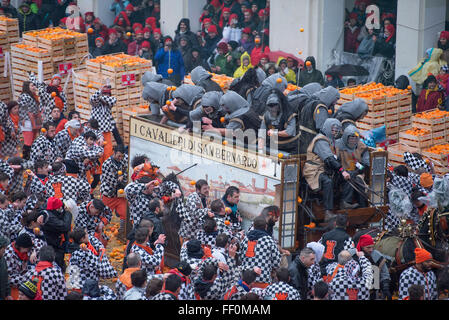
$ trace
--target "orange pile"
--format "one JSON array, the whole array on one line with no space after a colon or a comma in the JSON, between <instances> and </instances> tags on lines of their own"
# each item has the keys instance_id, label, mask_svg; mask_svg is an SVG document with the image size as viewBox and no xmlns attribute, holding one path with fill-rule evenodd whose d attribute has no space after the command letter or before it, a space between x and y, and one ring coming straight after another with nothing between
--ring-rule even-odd
<instances>
[{"instance_id":1,"label":"orange pile","mask_svg":"<svg viewBox=\"0 0 449 320\"><path fill-rule=\"evenodd\" d=\"M98 63L104 65L112 67L131 66L137 66L141 64L147 64L148 60L135 56L131 56L126 54L116 54L118 55L104 56L100 56L94 59L90 59L89 61L94 63Z\"/></svg>"},{"instance_id":2,"label":"orange pile","mask_svg":"<svg viewBox=\"0 0 449 320\"><path fill-rule=\"evenodd\" d=\"M26 31L26 35L39 38L50 40L54 40L71 38L76 37L82 37L85 35L84 34L65 29L58 27L54 27L56 28L49 28L38 30L27 32Z\"/></svg>"},{"instance_id":3,"label":"orange pile","mask_svg":"<svg viewBox=\"0 0 449 320\"><path fill-rule=\"evenodd\" d=\"M114 248L111 252L109 256L111 260L121 261L124 259L125 255L126 245L122 245L124 246L121 246Z\"/></svg>"},{"instance_id":4,"label":"orange pile","mask_svg":"<svg viewBox=\"0 0 449 320\"><path fill-rule=\"evenodd\" d=\"M14 45L18 48L24 49L28 51L35 52L44 53L48 53L48 51L47 50L38 48L23 44L16 44Z\"/></svg>"},{"instance_id":5,"label":"orange pile","mask_svg":"<svg viewBox=\"0 0 449 320\"><path fill-rule=\"evenodd\" d=\"M222 89L226 89L227 90L230 86L234 78L226 76L225 74L220 74L212 73L208 72L212 75L212 80L216 82ZM190 75L186 75L184 79L184 83L189 84L194 84L192 80L191 79L191 75L189 74Z\"/></svg>"},{"instance_id":6,"label":"orange pile","mask_svg":"<svg viewBox=\"0 0 449 320\"><path fill-rule=\"evenodd\" d=\"M409 93L409 90L403 90L392 87L387 87L380 83L375 83L370 83L349 88L345 88L339 91L342 94L355 94L357 98L363 98L370 99L374 98L393 97L399 95L404 95Z\"/></svg>"},{"instance_id":7,"label":"orange pile","mask_svg":"<svg viewBox=\"0 0 449 320\"><path fill-rule=\"evenodd\" d=\"M439 109L435 109L435 110L415 114L416 119L417 118L428 119L439 119L444 118L449 116L449 112L440 110Z\"/></svg>"},{"instance_id":8,"label":"orange pile","mask_svg":"<svg viewBox=\"0 0 449 320\"><path fill-rule=\"evenodd\" d=\"M426 152L432 153L434 154L445 155L449 154L449 144L438 144L440 145L436 145L424 150Z\"/></svg>"},{"instance_id":9,"label":"orange pile","mask_svg":"<svg viewBox=\"0 0 449 320\"><path fill-rule=\"evenodd\" d=\"M406 129L405 133L408 134L415 136L420 136L428 134L430 134L430 131L426 129L414 128L411 129L407 130Z\"/></svg>"},{"instance_id":10,"label":"orange pile","mask_svg":"<svg viewBox=\"0 0 449 320\"><path fill-rule=\"evenodd\" d=\"M14 21L17 21L17 19L11 18L4 16L0 16L0 20L5 21L12 21L10 22Z\"/></svg>"}]
</instances>

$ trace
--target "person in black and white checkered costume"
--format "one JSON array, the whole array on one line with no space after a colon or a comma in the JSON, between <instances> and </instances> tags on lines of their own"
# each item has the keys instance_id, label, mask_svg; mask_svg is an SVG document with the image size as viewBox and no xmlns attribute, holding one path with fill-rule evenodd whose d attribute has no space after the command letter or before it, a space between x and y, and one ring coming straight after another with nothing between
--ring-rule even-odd
<instances>
[{"instance_id":1,"label":"person in black and white checkered costume","mask_svg":"<svg viewBox=\"0 0 449 320\"><path fill-rule=\"evenodd\" d=\"M266 283L272 283L271 273L273 269L280 267L281 254L276 243L271 236L265 232L267 224L264 216L257 216L254 220L254 230L248 232L241 243L240 254L240 258L242 262L241 269L250 269L254 267L259 267L262 271L261 275L257 278L257 282Z\"/></svg>"},{"instance_id":2,"label":"person in black and white checkered costume","mask_svg":"<svg viewBox=\"0 0 449 320\"><path fill-rule=\"evenodd\" d=\"M263 295L265 300L301 300L300 295L297 289L288 284L289 282L289 272L287 268L280 268L276 270L276 274L277 282L270 285L264 290Z\"/></svg>"},{"instance_id":3,"label":"person in black and white checkered costume","mask_svg":"<svg viewBox=\"0 0 449 320\"><path fill-rule=\"evenodd\" d=\"M50 169L48 161L39 160L34 163L34 172L30 170L27 173L29 177L25 188L25 192L30 195L35 194L45 195L46 184L48 181L48 174ZM27 187L29 183L29 189Z\"/></svg>"},{"instance_id":4,"label":"person in black and white checkered costume","mask_svg":"<svg viewBox=\"0 0 449 320\"><path fill-rule=\"evenodd\" d=\"M121 152L124 156L119 162L113 155L105 161L102 166L101 183L100 190L102 195L111 198L116 198L118 189L122 189L119 186L119 178L121 177L122 182L125 183L128 179L128 156L123 149L119 149L122 150L114 153ZM122 173L119 175L119 171Z\"/></svg>"},{"instance_id":5,"label":"person in black and white checkered costume","mask_svg":"<svg viewBox=\"0 0 449 320\"><path fill-rule=\"evenodd\" d=\"M45 193L47 198L58 196L61 200L65 201L72 200L76 203L84 202L90 200L90 186L87 180L74 178L74 177L65 175L66 173L66 168L63 162L56 162L52 164L52 174L48 176L48 180L45 186Z\"/></svg>"},{"instance_id":6,"label":"person in black and white checkered costume","mask_svg":"<svg viewBox=\"0 0 449 320\"><path fill-rule=\"evenodd\" d=\"M7 247L5 251L4 256L6 263L10 285L17 288L20 284L30 279L33 268L28 264L30 257L29 253L32 249L33 245L32 241L29 235L25 234L22 234L14 241L10 243Z\"/></svg>"},{"instance_id":7,"label":"person in black and white checkered costume","mask_svg":"<svg viewBox=\"0 0 449 320\"><path fill-rule=\"evenodd\" d=\"M44 82L39 82L33 72L29 74L29 80L35 85L38 90L41 105L43 106L43 111L44 121L50 121L51 119L50 115L53 108L57 106L60 109L61 113L65 113L67 110L67 99L65 94L60 86L61 80L61 76L58 74L56 74L51 78L49 86ZM55 96L54 98L52 95L53 91Z\"/></svg>"},{"instance_id":8,"label":"person in black and white checkered costume","mask_svg":"<svg viewBox=\"0 0 449 320\"><path fill-rule=\"evenodd\" d=\"M370 296L370 291L373 280L373 272L369 260L365 257L363 252L359 252L355 250L358 257L358 263L355 259L354 260L349 250L343 250L338 255L338 263L332 263L327 266L327 271L330 277L329 290L330 288L330 300L369 300Z\"/></svg>"},{"instance_id":9,"label":"person in black and white checkered costume","mask_svg":"<svg viewBox=\"0 0 449 320\"><path fill-rule=\"evenodd\" d=\"M36 208L27 208L24 213L22 219L23 228L20 230L19 235L23 233L27 233L31 238L33 243L33 247L31 253L38 257L41 248L47 245L47 242L43 232L40 227L47 222L48 218L47 211Z\"/></svg>"},{"instance_id":10,"label":"person in black and white checkered costume","mask_svg":"<svg viewBox=\"0 0 449 320\"><path fill-rule=\"evenodd\" d=\"M160 269L160 265L164 254L164 249L165 235L159 235L158 239L154 242L155 250L151 249L149 242L150 232L148 228L141 227L137 229L135 236L135 241L131 248L131 252L135 253L139 255L141 259L141 268L145 270L149 276L153 275L156 270Z\"/></svg>"},{"instance_id":11,"label":"person in black and white checkered costume","mask_svg":"<svg viewBox=\"0 0 449 320\"><path fill-rule=\"evenodd\" d=\"M104 151L102 145L102 141L97 139L97 137L93 132L88 132L80 136L75 139L70 146L66 154L65 159L71 161L75 163L78 169L78 177L82 178L86 178L86 172L91 169L93 165L92 163L96 163L102 156Z\"/></svg>"},{"instance_id":12,"label":"person in black and white checkered costume","mask_svg":"<svg viewBox=\"0 0 449 320\"><path fill-rule=\"evenodd\" d=\"M84 230L84 229L76 228L70 233L70 236L73 241L69 246L69 252L71 253L68 270L69 276L67 287L70 289L82 289L84 282L88 279L92 279L97 281L101 278L105 279L117 277L117 273L107 260L107 257L104 253L104 248L91 236Z\"/></svg>"},{"instance_id":13,"label":"person in black and white checkered costume","mask_svg":"<svg viewBox=\"0 0 449 320\"><path fill-rule=\"evenodd\" d=\"M75 228L86 229L90 236L94 236L98 232L99 236L103 238L106 242L110 239L104 233L104 227L109 224L112 218L112 212L108 207L104 205L102 201L98 199L93 200L81 203L78 207L78 213L76 217L74 222Z\"/></svg>"},{"instance_id":14,"label":"person in black and white checkered costume","mask_svg":"<svg viewBox=\"0 0 449 320\"><path fill-rule=\"evenodd\" d=\"M111 111L113 107L117 102L117 98L111 96L111 86L105 85L91 96L90 101L91 107L92 105L91 117L97 120L99 125L99 130L103 133L113 132L112 133L117 144L123 144L123 141L117 129L115 121Z\"/></svg>"},{"instance_id":15,"label":"person in black and white checkered costume","mask_svg":"<svg viewBox=\"0 0 449 320\"><path fill-rule=\"evenodd\" d=\"M12 212L13 208L9 206L9 201L6 195L0 193L0 236L2 236L9 240L11 240L14 236L20 232L21 224L17 222L17 220Z\"/></svg>"},{"instance_id":16,"label":"person in black and white checkered costume","mask_svg":"<svg viewBox=\"0 0 449 320\"><path fill-rule=\"evenodd\" d=\"M97 283L99 282L92 279L87 279L84 283L82 290L83 298L83 300L117 300L117 299L116 295L112 289L105 285L100 285Z\"/></svg>"},{"instance_id":17,"label":"person in black and white checkered costume","mask_svg":"<svg viewBox=\"0 0 449 320\"><path fill-rule=\"evenodd\" d=\"M14 156L18 154L19 135L21 135L20 120L16 129L15 124L12 119L13 116L17 116L19 119L19 111L20 113L19 104L15 101L10 101L7 106L4 102L0 102L0 127L2 128L4 135L4 141L0 143L0 156Z\"/></svg>"},{"instance_id":18,"label":"person in black and white checkered costume","mask_svg":"<svg viewBox=\"0 0 449 320\"><path fill-rule=\"evenodd\" d=\"M154 180L152 180L148 177L143 177L134 182L132 182L127 185L124 190L128 201L130 214L130 218L134 226L138 225L144 214L150 211L150 202L157 196L154 189L158 183Z\"/></svg>"},{"instance_id":19,"label":"person in black and white checkered costume","mask_svg":"<svg viewBox=\"0 0 449 320\"><path fill-rule=\"evenodd\" d=\"M54 263L55 253L52 247L48 246L41 247L39 254L39 261L35 267L32 273L32 279L38 278L39 282L42 296L42 300L63 300L67 294L67 290L64 276L59 266Z\"/></svg>"},{"instance_id":20,"label":"person in black and white checkered costume","mask_svg":"<svg viewBox=\"0 0 449 320\"><path fill-rule=\"evenodd\" d=\"M65 123L65 129L62 130L55 135L55 142L57 146L62 157L65 157L67 152L69 149L73 141L80 135L81 129L81 124L79 120L73 119Z\"/></svg>"},{"instance_id":21,"label":"person in black and white checkered costume","mask_svg":"<svg viewBox=\"0 0 449 320\"><path fill-rule=\"evenodd\" d=\"M181 278L176 274L171 274L164 278L163 289L150 300L178 300L178 295L181 289L182 283L182 282Z\"/></svg>"},{"instance_id":22,"label":"person in black and white checkered costume","mask_svg":"<svg viewBox=\"0 0 449 320\"><path fill-rule=\"evenodd\" d=\"M181 219L181 224L180 228L178 232L181 237L186 240L191 239L197 236L197 232L202 228L199 223L209 212L207 205L206 200L209 195L209 187L206 181L201 179L196 182L195 187L196 191L192 193L187 197L185 205L185 209L178 213Z\"/></svg>"},{"instance_id":23,"label":"person in black and white checkered costume","mask_svg":"<svg viewBox=\"0 0 449 320\"><path fill-rule=\"evenodd\" d=\"M50 163L57 161L62 160L62 155L57 147L54 139L55 135L55 131L56 127L54 123L50 122L46 122L43 124L43 128L46 131L40 135L33 143L31 147L31 154L30 159L34 162L40 160L44 160Z\"/></svg>"},{"instance_id":24,"label":"person in black and white checkered costume","mask_svg":"<svg viewBox=\"0 0 449 320\"><path fill-rule=\"evenodd\" d=\"M231 286L235 278L235 274L239 269L236 264L235 255L236 255L237 247L233 245L229 253L230 258L227 264L224 263L215 259L208 259L204 260L203 264L199 270L197 278L194 282L194 286L195 298L198 300L221 300Z\"/></svg>"},{"instance_id":25,"label":"person in black and white checkered costume","mask_svg":"<svg viewBox=\"0 0 449 320\"><path fill-rule=\"evenodd\" d=\"M418 175L424 172L429 172L430 174L431 170L430 164L426 163L426 161L422 159L421 155L417 154L413 154L409 152L404 152L403 156L405 164Z\"/></svg>"},{"instance_id":26,"label":"person in black and white checkered costume","mask_svg":"<svg viewBox=\"0 0 449 320\"><path fill-rule=\"evenodd\" d=\"M315 252L315 263L307 269L308 275L308 281L307 300L311 300L313 298L312 291L313 288L315 284L323 279L320 268L319 263L324 253L324 246L321 244L317 242L309 242L306 246L311 249Z\"/></svg>"},{"instance_id":27,"label":"person in black and white checkered costume","mask_svg":"<svg viewBox=\"0 0 449 320\"><path fill-rule=\"evenodd\" d=\"M399 299L403 300L404 298L408 296L408 289L411 285L416 284L422 285L424 288L424 300L438 300L438 295L436 277L435 273L432 270L432 256L429 252L424 249L420 248L415 248L415 265L408 268L401 273L399 280Z\"/></svg>"}]
</instances>

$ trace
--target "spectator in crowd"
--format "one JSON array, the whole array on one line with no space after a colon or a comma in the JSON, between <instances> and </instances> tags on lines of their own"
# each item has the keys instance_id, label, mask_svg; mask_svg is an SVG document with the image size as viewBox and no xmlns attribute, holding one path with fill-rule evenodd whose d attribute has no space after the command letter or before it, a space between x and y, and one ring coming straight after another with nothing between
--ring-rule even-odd
<instances>
[{"instance_id":1,"label":"spectator in crowd","mask_svg":"<svg viewBox=\"0 0 449 320\"><path fill-rule=\"evenodd\" d=\"M126 46L123 41L119 39L117 30L113 28L112 27L109 31L108 36L109 34L109 39L104 46L104 54L109 54L122 52L126 52L127 50Z\"/></svg>"},{"instance_id":2,"label":"spectator in crowd","mask_svg":"<svg viewBox=\"0 0 449 320\"><path fill-rule=\"evenodd\" d=\"M449 31L441 31L437 45L437 47L442 50L443 50L443 55L442 53L441 59L445 61L448 65L449 63Z\"/></svg>"},{"instance_id":3,"label":"spectator in crowd","mask_svg":"<svg viewBox=\"0 0 449 320\"><path fill-rule=\"evenodd\" d=\"M286 78L286 80L290 83L296 84L296 76L295 72L287 67L287 59L286 59L283 57L279 57L277 63L280 75Z\"/></svg>"},{"instance_id":4,"label":"spectator in crowd","mask_svg":"<svg viewBox=\"0 0 449 320\"><path fill-rule=\"evenodd\" d=\"M236 66L234 60L228 49L228 45L224 42L220 42L217 47L217 53L214 58L213 63L214 67L211 67L211 71L220 74L224 74L232 78L235 68L236 70Z\"/></svg>"},{"instance_id":5,"label":"spectator in crowd","mask_svg":"<svg viewBox=\"0 0 449 320\"><path fill-rule=\"evenodd\" d=\"M181 53L184 63L184 65L186 65L191 53L192 46L189 43L188 39L185 35L181 35L179 41L179 47L178 45L179 50Z\"/></svg>"},{"instance_id":6,"label":"spectator in crowd","mask_svg":"<svg viewBox=\"0 0 449 320\"><path fill-rule=\"evenodd\" d=\"M251 63L251 59L250 55L246 52L245 53L244 52L240 58L241 64L241 66L240 67L236 69L233 76L236 78L242 77L246 72L248 69L253 68L253 65Z\"/></svg>"},{"instance_id":7,"label":"spectator in crowd","mask_svg":"<svg viewBox=\"0 0 449 320\"><path fill-rule=\"evenodd\" d=\"M357 49L357 53L362 59L371 57L373 54L376 42L377 42L377 34L375 33L373 28L368 28L367 31L368 31L366 36L362 39Z\"/></svg>"},{"instance_id":8,"label":"spectator in crowd","mask_svg":"<svg viewBox=\"0 0 449 320\"><path fill-rule=\"evenodd\" d=\"M86 12L84 16L84 28L86 31L90 28L93 28L95 17L94 13L92 12Z\"/></svg>"},{"instance_id":9,"label":"spectator in crowd","mask_svg":"<svg viewBox=\"0 0 449 320\"><path fill-rule=\"evenodd\" d=\"M119 14L114 20L114 24L115 26L119 26L125 29L126 30L130 30L131 28L131 21L130 21L128 16L125 11L123 11L119 13Z\"/></svg>"},{"instance_id":10,"label":"spectator in crowd","mask_svg":"<svg viewBox=\"0 0 449 320\"><path fill-rule=\"evenodd\" d=\"M270 49L267 42L267 38L263 35L256 35L254 38L255 46L252 51L251 54L251 61L253 65L258 65L262 55L270 53ZM292 77L294 78L294 82L296 82L296 74Z\"/></svg>"},{"instance_id":11,"label":"spectator in crowd","mask_svg":"<svg viewBox=\"0 0 449 320\"><path fill-rule=\"evenodd\" d=\"M388 24L385 29L384 34L378 37L377 41L376 41L373 54L375 55L378 54L387 58L392 58L395 54L395 28L392 24Z\"/></svg>"},{"instance_id":12,"label":"spectator in crowd","mask_svg":"<svg viewBox=\"0 0 449 320\"><path fill-rule=\"evenodd\" d=\"M95 40L95 47L91 48L90 53L93 57L94 58L101 56L105 54L105 48L104 46L105 42L104 38L101 37L97 37Z\"/></svg>"},{"instance_id":13,"label":"spectator in crowd","mask_svg":"<svg viewBox=\"0 0 449 320\"><path fill-rule=\"evenodd\" d=\"M312 56L308 56L305 62L305 66L300 72L297 85L301 87L305 86L307 84L314 82L321 83L319 84L324 85L324 79L322 74L321 71L317 70L316 67L316 62L314 57Z\"/></svg>"},{"instance_id":14,"label":"spectator in crowd","mask_svg":"<svg viewBox=\"0 0 449 320\"><path fill-rule=\"evenodd\" d=\"M230 8L226 7L222 7L224 8L221 11L220 17L219 18L218 25L222 30L226 25L230 24L229 22L230 20L231 12ZM212 17L207 17L210 18ZM238 18L238 15L237 16Z\"/></svg>"},{"instance_id":15,"label":"spectator in crowd","mask_svg":"<svg viewBox=\"0 0 449 320\"><path fill-rule=\"evenodd\" d=\"M432 75L429 75L426 80L423 84L423 89L420 94L418 99L417 106L417 112L422 112L428 110L435 109L433 108L438 108L443 105L444 94L439 89L436 77Z\"/></svg>"},{"instance_id":16,"label":"spectator in crowd","mask_svg":"<svg viewBox=\"0 0 449 320\"><path fill-rule=\"evenodd\" d=\"M1 8L5 14L7 16L11 18L16 18L18 17L18 13L16 8L12 5L11 6L10 0L2 0L0 9Z\"/></svg>"},{"instance_id":17,"label":"spectator in crowd","mask_svg":"<svg viewBox=\"0 0 449 320\"><path fill-rule=\"evenodd\" d=\"M226 42L233 41L239 42L241 38L242 30L238 25L238 15L234 14L231 14L229 18L229 22L223 29L223 36L222 41Z\"/></svg>"},{"instance_id":18,"label":"spectator in crowd","mask_svg":"<svg viewBox=\"0 0 449 320\"><path fill-rule=\"evenodd\" d=\"M357 14L354 12L349 15L349 21L345 21L344 47L344 51L354 53L356 52L359 44L357 41L357 38L360 32L360 28L357 25Z\"/></svg>"},{"instance_id":19,"label":"spectator in crowd","mask_svg":"<svg viewBox=\"0 0 449 320\"><path fill-rule=\"evenodd\" d=\"M266 76L268 77L278 72L278 69L275 63L271 62L270 62L266 64L265 67Z\"/></svg>"},{"instance_id":20,"label":"spectator in crowd","mask_svg":"<svg viewBox=\"0 0 449 320\"><path fill-rule=\"evenodd\" d=\"M175 32L175 36L174 41L177 46L180 47L180 42L181 36L182 36L186 37L188 42L190 46L198 46L199 44L197 37L190 29L190 20L186 18L183 18L179 23L176 31Z\"/></svg>"},{"instance_id":21,"label":"spectator in crowd","mask_svg":"<svg viewBox=\"0 0 449 320\"><path fill-rule=\"evenodd\" d=\"M243 16L244 17L242 23L241 21L240 26L242 29L249 28L252 30L250 31L256 30L257 24L254 20L253 18L252 11L248 9L244 11Z\"/></svg>"},{"instance_id":22,"label":"spectator in crowd","mask_svg":"<svg viewBox=\"0 0 449 320\"><path fill-rule=\"evenodd\" d=\"M153 54L151 50L151 45L149 41L144 41L143 40L141 49L139 51L139 57L142 58L149 60L152 60L153 58Z\"/></svg>"},{"instance_id":23,"label":"spectator in crowd","mask_svg":"<svg viewBox=\"0 0 449 320\"><path fill-rule=\"evenodd\" d=\"M266 9L260 9L258 13L259 21L256 30L260 35L261 32L262 34L265 29L269 29L269 18L268 13Z\"/></svg>"},{"instance_id":24,"label":"spectator in crowd","mask_svg":"<svg viewBox=\"0 0 449 320\"><path fill-rule=\"evenodd\" d=\"M110 11L114 12L114 14L116 17L121 13L119 12L125 11L126 6L130 3L129 2L128 0L113 0L115 1L111 3L110 7Z\"/></svg>"},{"instance_id":25,"label":"spectator in crowd","mask_svg":"<svg viewBox=\"0 0 449 320\"><path fill-rule=\"evenodd\" d=\"M335 88L339 89L344 87L344 84L339 75L335 73L328 73L330 74L326 74L326 81L324 86L326 87L328 86L332 86Z\"/></svg>"},{"instance_id":26,"label":"spectator in crowd","mask_svg":"<svg viewBox=\"0 0 449 320\"><path fill-rule=\"evenodd\" d=\"M25 31L27 31L39 29L40 23L39 25L38 16L34 13L32 12L30 7L28 3L24 3L17 9L18 15L20 36Z\"/></svg>"},{"instance_id":27,"label":"spectator in crowd","mask_svg":"<svg viewBox=\"0 0 449 320\"><path fill-rule=\"evenodd\" d=\"M202 58L200 49L196 47L195 47L190 50L190 54L188 55L187 60L185 67L187 73L189 73L195 68L198 66L201 66L207 70L210 70L210 68L206 61Z\"/></svg>"},{"instance_id":28,"label":"spectator in crowd","mask_svg":"<svg viewBox=\"0 0 449 320\"><path fill-rule=\"evenodd\" d=\"M135 40L131 42L128 46L128 50L127 51L128 55L134 55L132 56L138 55L139 52L142 47L142 44L144 40L144 34L143 30L140 29L135 32Z\"/></svg>"},{"instance_id":29,"label":"spectator in crowd","mask_svg":"<svg viewBox=\"0 0 449 320\"><path fill-rule=\"evenodd\" d=\"M208 33L207 34L204 38L204 42L202 44L202 58L206 60L209 59L215 50L217 45L220 40L218 33L216 25L212 25L207 28Z\"/></svg>"},{"instance_id":30,"label":"spectator in crowd","mask_svg":"<svg viewBox=\"0 0 449 320\"><path fill-rule=\"evenodd\" d=\"M245 52L245 51L249 53L250 55L255 45L252 36L252 32L250 28L243 28L242 32L242 36L239 42L240 47L242 47L242 51Z\"/></svg>"},{"instance_id":31,"label":"spectator in crowd","mask_svg":"<svg viewBox=\"0 0 449 320\"><path fill-rule=\"evenodd\" d=\"M157 72L163 76L166 80L168 78L178 86L179 86L184 78L185 72L184 61L183 61L181 53L173 43L173 39L169 36L166 36L163 42L164 46L159 49L155 54L154 59L157 63Z\"/></svg>"}]
</instances>

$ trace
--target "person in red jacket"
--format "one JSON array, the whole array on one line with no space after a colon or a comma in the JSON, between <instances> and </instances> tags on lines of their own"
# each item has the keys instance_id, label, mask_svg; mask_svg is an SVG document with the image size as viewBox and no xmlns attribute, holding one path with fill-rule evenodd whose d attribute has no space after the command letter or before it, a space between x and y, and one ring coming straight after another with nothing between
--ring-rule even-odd
<instances>
[{"instance_id":1,"label":"person in red jacket","mask_svg":"<svg viewBox=\"0 0 449 320\"><path fill-rule=\"evenodd\" d=\"M436 108L438 108L443 105L444 100L444 96L443 92L439 90L436 78L431 73L423 84L423 89L420 94L417 103L417 112L421 112Z\"/></svg>"},{"instance_id":2,"label":"person in red jacket","mask_svg":"<svg viewBox=\"0 0 449 320\"><path fill-rule=\"evenodd\" d=\"M345 22L345 26L344 45L344 51L353 53L357 52L358 47L359 45L359 41L358 43L357 38L360 32L360 28L357 25L357 13L353 12L349 15L349 21Z\"/></svg>"},{"instance_id":3,"label":"person in red jacket","mask_svg":"<svg viewBox=\"0 0 449 320\"><path fill-rule=\"evenodd\" d=\"M114 25L120 26L126 30L131 28L131 24L129 19L128 16L125 11L123 11L119 13L119 15L115 18L114 23Z\"/></svg>"},{"instance_id":4,"label":"person in red jacket","mask_svg":"<svg viewBox=\"0 0 449 320\"><path fill-rule=\"evenodd\" d=\"M144 40L144 34L143 30L140 30L140 29L135 32L135 41L132 41L128 46L128 55L130 55L135 56L139 54L139 51L142 47L142 43Z\"/></svg>"},{"instance_id":5,"label":"person in red jacket","mask_svg":"<svg viewBox=\"0 0 449 320\"><path fill-rule=\"evenodd\" d=\"M255 46L251 53L251 62L253 65L257 65L263 55L270 53L270 50L267 44L266 38L264 37L262 41L262 36L258 35L254 37Z\"/></svg>"}]
</instances>

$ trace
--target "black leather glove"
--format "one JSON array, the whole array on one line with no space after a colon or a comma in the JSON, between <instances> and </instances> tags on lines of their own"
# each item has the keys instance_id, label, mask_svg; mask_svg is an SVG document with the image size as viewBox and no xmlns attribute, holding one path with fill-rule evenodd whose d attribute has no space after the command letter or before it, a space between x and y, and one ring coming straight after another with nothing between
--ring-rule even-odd
<instances>
[{"instance_id":1,"label":"black leather glove","mask_svg":"<svg viewBox=\"0 0 449 320\"><path fill-rule=\"evenodd\" d=\"M340 162L336 160L334 156L330 156L324 160L325 164L326 165L333 170L337 171L341 168L341 164Z\"/></svg>"}]
</instances>

